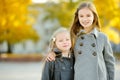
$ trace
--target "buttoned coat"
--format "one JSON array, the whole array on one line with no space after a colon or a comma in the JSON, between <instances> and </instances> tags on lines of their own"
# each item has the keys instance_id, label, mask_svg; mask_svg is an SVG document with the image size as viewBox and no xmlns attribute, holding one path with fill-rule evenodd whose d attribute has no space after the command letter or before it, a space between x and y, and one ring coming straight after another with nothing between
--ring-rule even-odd
<instances>
[{"instance_id":1,"label":"buttoned coat","mask_svg":"<svg viewBox=\"0 0 120 80\"><path fill-rule=\"evenodd\" d=\"M74 59L74 58L72 55L70 58L66 57L56 58L56 60L55 61L47 62L46 62L42 73L42 77L41 80L74 80L74 67L73 69L74 65L74 61L73 63Z\"/></svg>"},{"instance_id":2,"label":"buttoned coat","mask_svg":"<svg viewBox=\"0 0 120 80\"><path fill-rule=\"evenodd\" d=\"M94 27L93 31L92 31L88 34L86 34L82 31L80 31L77 35L77 36L74 49L75 59L75 63L74 67L75 73L74 80L114 80L114 75L115 67L114 65L115 61L110 43L106 35L101 32L100 32L95 28Z\"/></svg>"}]
</instances>

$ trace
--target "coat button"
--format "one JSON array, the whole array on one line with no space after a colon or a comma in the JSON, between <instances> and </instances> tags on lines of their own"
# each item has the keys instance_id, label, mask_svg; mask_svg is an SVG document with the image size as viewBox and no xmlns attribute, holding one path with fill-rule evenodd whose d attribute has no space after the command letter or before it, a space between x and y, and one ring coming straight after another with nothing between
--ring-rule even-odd
<instances>
[{"instance_id":1,"label":"coat button","mask_svg":"<svg viewBox=\"0 0 120 80\"><path fill-rule=\"evenodd\" d=\"M65 67L62 67L63 70L65 70Z\"/></svg>"},{"instance_id":2,"label":"coat button","mask_svg":"<svg viewBox=\"0 0 120 80\"><path fill-rule=\"evenodd\" d=\"M95 52L94 51L92 55L95 56L98 54Z\"/></svg>"},{"instance_id":3,"label":"coat button","mask_svg":"<svg viewBox=\"0 0 120 80\"><path fill-rule=\"evenodd\" d=\"M81 50L80 52L79 50L78 54L82 54Z\"/></svg>"},{"instance_id":4,"label":"coat button","mask_svg":"<svg viewBox=\"0 0 120 80\"><path fill-rule=\"evenodd\" d=\"M80 43L80 46L83 46L83 43Z\"/></svg>"},{"instance_id":5,"label":"coat button","mask_svg":"<svg viewBox=\"0 0 120 80\"><path fill-rule=\"evenodd\" d=\"M81 39L84 39L83 35L82 37L81 35Z\"/></svg>"},{"instance_id":6,"label":"coat button","mask_svg":"<svg viewBox=\"0 0 120 80\"><path fill-rule=\"evenodd\" d=\"M94 42L93 44L90 45L93 47L95 47L96 46Z\"/></svg>"}]
</instances>

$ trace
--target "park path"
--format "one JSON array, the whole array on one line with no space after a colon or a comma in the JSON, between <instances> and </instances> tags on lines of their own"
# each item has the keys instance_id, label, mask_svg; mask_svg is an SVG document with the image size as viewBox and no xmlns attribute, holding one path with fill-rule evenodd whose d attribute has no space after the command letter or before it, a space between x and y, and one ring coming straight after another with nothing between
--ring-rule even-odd
<instances>
[{"instance_id":1,"label":"park path","mask_svg":"<svg viewBox=\"0 0 120 80\"><path fill-rule=\"evenodd\" d=\"M0 62L0 80L40 80L41 76L42 69L43 65L43 62L17 62L19 63L15 62ZM116 79L114 80L120 80L120 62L117 62L116 65Z\"/></svg>"}]
</instances>

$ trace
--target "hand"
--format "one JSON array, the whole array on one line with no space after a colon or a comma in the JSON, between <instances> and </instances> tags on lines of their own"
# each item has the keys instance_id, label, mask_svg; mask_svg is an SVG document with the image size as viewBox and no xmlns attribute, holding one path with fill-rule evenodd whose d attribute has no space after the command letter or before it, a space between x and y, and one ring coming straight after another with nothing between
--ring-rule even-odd
<instances>
[{"instance_id":1,"label":"hand","mask_svg":"<svg viewBox=\"0 0 120 80\"><path fill-rule=\"evenodd\" d=\"M49 52L46 58L47 63L49 61L54 61L55 60L55 56L56 56L54 52L50 52L50 54Z\"/></svg>"}]
</instances>

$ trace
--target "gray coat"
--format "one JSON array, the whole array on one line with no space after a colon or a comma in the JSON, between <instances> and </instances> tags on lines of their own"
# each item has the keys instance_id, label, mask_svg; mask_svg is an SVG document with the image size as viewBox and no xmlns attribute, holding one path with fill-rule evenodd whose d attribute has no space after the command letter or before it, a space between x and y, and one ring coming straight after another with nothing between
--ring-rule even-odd
<instances>
[{"instance_id":1,"label":"gray coat","mask_svg":"<svg viewBox=\"0 0 120 80\"><path fill-rule=\"evenodd\" d=\"M72 55L70 58L66 57L56 58L56 60L55 61L47 62L46 62L42 73L42 77L41 80L74 80L74 67L73 69L74 65L74 61L73 63L74 59L73 61L74 57Z\"/></svg>"},{"instance_id":2,"label":"gray coat","mask_svg":"<svg viewBox=\"0 0 120 80\"><path fill-rule=\"evenodd\" d=\"M74 46L75 62L75 67L74 65L75 73L74 80L114 80L114 75L115 67L114 62L115 64L115 58L114 60L112 49L109 41L106 35L101 32L99 32L96 28L89 34L85 34L81 31L79 32L77 37L76 39L75 48Z\"/></svg>"}]
</instances>

